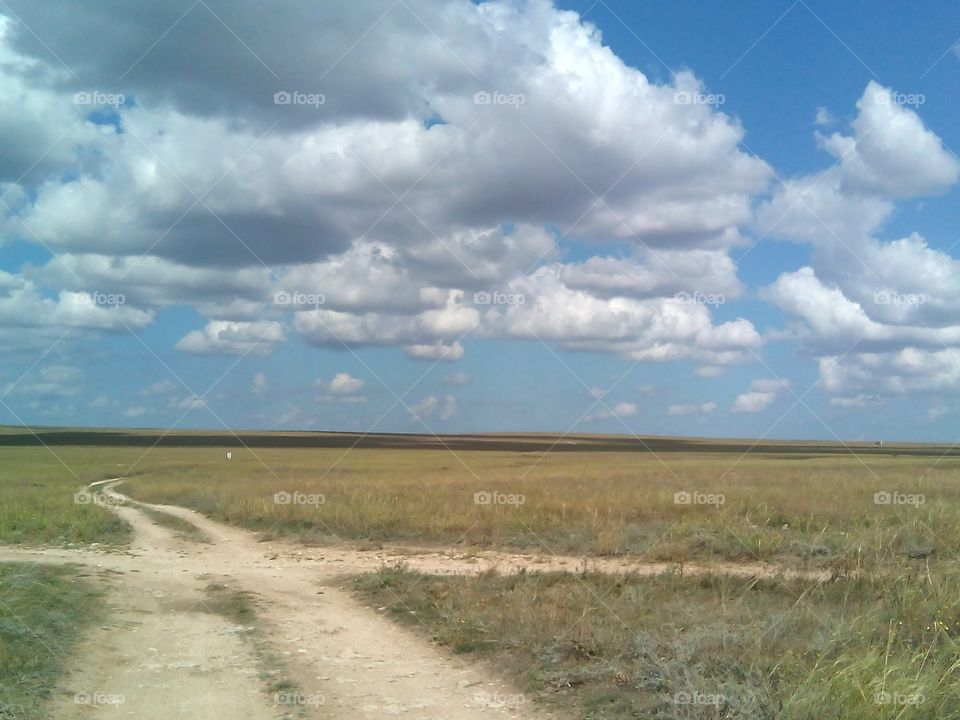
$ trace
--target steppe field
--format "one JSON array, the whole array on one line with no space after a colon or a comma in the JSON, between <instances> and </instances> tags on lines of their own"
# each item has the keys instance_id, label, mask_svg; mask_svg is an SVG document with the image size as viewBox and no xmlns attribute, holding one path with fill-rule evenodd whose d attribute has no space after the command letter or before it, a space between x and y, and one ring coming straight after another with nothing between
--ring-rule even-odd
<instances>
[{"instance_id":1,"label":"steppe field","mask_svg":"<svg viewBox=\"0 0 960 720\"><path fill-rule=\"evenodd\" d=\"M359 435L323 433L168 433L38 428L0 431L0 718L171 717L170 706L199 717L228 714L236 718L783 718L791 720L960 717L960 572L960 450L946 446L728 441L618 436L481 435L475 436Z\"/></svg>"}]
</instances>

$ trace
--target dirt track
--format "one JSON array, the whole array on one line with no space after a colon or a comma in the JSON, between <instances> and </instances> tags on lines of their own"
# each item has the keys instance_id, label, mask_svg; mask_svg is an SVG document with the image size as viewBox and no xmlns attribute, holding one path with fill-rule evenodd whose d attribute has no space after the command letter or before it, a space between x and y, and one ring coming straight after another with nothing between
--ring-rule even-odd
<instances>
[{"instance_id":1,"label":"dirt track","mask_svg":"<svg viewBox=\"0 0 960 720\"><path fill-rule=\"evenodd\" d=\"M464 574L492 570L582 570L659 573L669 566L614 559L585 562L580 559L488 552L473 556L399 548L376 551L306 548L282 542L259 543L253 533L214 522L192 511L172 506L150 506L189 521L209 537L210 543L190 542L154 523L107 482L101 490L117 504L113 508L134 527L135 537L129 552L53 549L32 550L0 548L0 561L52 563L76 562L113 576L109 598L110 624L96 629L83 645L73 671L56 697L51 716L57 720L116 717L153 719L228 717L232 720L271 718L394 718L425 720L469 720L494 717L543 718L558 716L505 700L523 696L487 669L451 656L384 617L377 609L363 607L344 587L343 575L370 571L401 560L412 569L433 573ZM271 695L259 675L263 668L255 648L229 620L207 610L203 588L212 581L256 594L261 629L268 645L300 689L292 697ZM710 570L757 576L775 574L769 566L717 565ZM76 693L89 693L92 703L78 705ZM703 573L708 568L688 566L684 572Z\"/></svg>"}]
</instances>

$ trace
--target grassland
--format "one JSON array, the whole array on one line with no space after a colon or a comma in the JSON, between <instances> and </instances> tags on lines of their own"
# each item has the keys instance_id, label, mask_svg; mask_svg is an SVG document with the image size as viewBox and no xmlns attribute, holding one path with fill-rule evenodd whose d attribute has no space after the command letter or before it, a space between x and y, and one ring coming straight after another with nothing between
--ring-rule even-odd
<instances>
[{"instance_id":1,"label":"grassland","mask_svg":"<svg viewBox=\"0 0 960 720\"><path fill-rule=\"evenodd\" d=\"M91 495L76 495L87 483L118 476L127 465L122 464L127 457L132 464L136 455L131 451L117 451L90 448L0 447L0 542L10 544L40 544L65 545L97 542L112 545L125 544L129 539L129 528L115 514L91 501Z\"/></svg>"},{"instance_id":2,"label":"grassland","mask_svg":"<svg viewBox=\"0 0 960 720\"><path fill-rule=\"evenodd\" d=\"M91 433L64 436L66 444L47 448L0 442L0 543L124 543L128 531L107 509L73 501L78 487L91 481L128 474L123 490L138 500L180 505L272 537L314 544L348 543L519 549L546 554L618 555L676 563L677 573L657 577L562 574L438 578L392 568L354 581L361 597L458 652L485 657L513 674L525 693L520 700L573 705L582 718L856 720L960 717L960 566L960 459L917 446L852 453L836 447L765 445L745 454L739 444L707 443L694 453L688 440L654 453L623 450L624 439L599 440L589 447L545 454L550 438L460 440L453 450L383 437L384 447L344 447L344 436L325 438L319 447L306 447L310 434L260 439L254 448L236 447L228 436L193 434L183 446L142 447L143 435L131 434L117 446L90 444ZM758 578L682 575L684 562L713 560L828 570L826 577ZM247 611L245 599L212 586L211 602L227 614Z\"/></svg>"},{"instance_id":3,"label":"grassland","mask_svg":"<svg viewBox=\"0 0 960 720\"><path fill-rule=\"evenodd\" d=\"M64 662L85 628L102 616L98 603L102 593L97 586L78 577L78 571L69 567L49 567L20 564L0 564L0 691L0 719L31 720L45 718L44 705L57 679L65 671Z\"/></svg>"},{"instance_id":4,"label":"grassland","mask_svg":"<svg viewBox=\"0 0 960 720\"><path fill-rule=\"evenodd\" d=\"M356 590L364 599L458 653L482 657L509 671L524 690L519 698L496 698L500 704L539 702L573 708L586 720L721 718L744 720L873 720L880 718L911 720L960 717L960 674L957 642L960 635L960 578L957 574L937 575L904 574L886 579L851 578L828 582L771 579L747 581L727 576L683 577L676 575L653 577L557 574L484 575L477 577L435 577L393 568L355 580Z\"/></svg>"},{"instance_id":5,"label":"grassland","mask_svg":"<svg viewBox=\"0 0 960 720\"><path fill-rule=\"evenodd\" d=\"M828 568L842 575L857 569L953 559L960 537L960 457L874 456L754 453L745 456L715 453L523 453L495 451L288 449L236 450L230 463L215 449L155 449L137 468L143 473L123 487L137 499L189 506L219 520L308 543L332 543L344 540L526 549L544 552L634 556L681 563L688 560L771 561ZM722 497L722 504L677 504L675 495L682 492ZM496 494L505 504L476 504L476 493ZM896 498L890 505L874 502L877 492Z\"/></svg>"}]
</instances>

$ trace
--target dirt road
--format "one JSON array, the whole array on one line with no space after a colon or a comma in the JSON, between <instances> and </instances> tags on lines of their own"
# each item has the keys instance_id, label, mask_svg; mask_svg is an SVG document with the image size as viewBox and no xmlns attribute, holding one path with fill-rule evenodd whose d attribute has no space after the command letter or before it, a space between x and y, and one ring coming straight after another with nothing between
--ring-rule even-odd
<instances>
[{"instance_id":1,"label":"dirt road","mask_svg":"<svg viewBox=\"0 0 960 720\"><path fill-rule=\"evenodd\" d=\"M0 548L0 561L83 564L98 573L111 575L109 601L110 621L85 640L69 676L55 695L50 717L56 720L121 717L154 720L177 718L252 720L283 718L311 718L445 720L503 717L530 718L556 717L516 701L520 693L486 669L451 656L360 603L343 586L342 573L379 566L379 560L367 556L348 563L346 551L333 558L299 556L293 548L258 542L253 534L213 522L183 509L175 512L199 525L211 542L192 543L157 525L133 505L124 502L113 508L134 527L135 538L129 552L51 549L27 550ZM259 674L264 670L261 650L245 639L244 629L208 609L204 589L213 580L255 594L261 637L298 689L271 693ZM109 484L104 491L118 503L123 499Z\"/></svg>"},{"instance_id":2,"label":"dirt road","mask_svg":"<svg viewBox=\"0 0 960 720\"><path fill-rule=\"evenodd\" d=\"M346 548L309 548L280 541L260 543L253 533L213 521L188 509L170 506L137 506L116 490L117 480L96 487L136 532L129 551L0 548L0 561L80 564L109 577L110 623L95 630L82 647L72 672L56 696L51 713L54 720L125 717L147 720L224 717L234 720L290 718L449 720L501 717L543 719L557 716L532 707L518 691L486 667L456 658L389 620L376 608L363 607L345 587L344 575L372 571L402 561L412 569L433 573L462 574L493 570L510 572L522 569L660 573L670 566L618 559L582 560L578 558L487 552L469 555L408 548L362 551ZM211 610L205 590L212 581L255 596L259 643L252 642L250 630ZM210 542L192 542L154 523L139 507L163 511L198 527ZM708 568L689 565L684 572L718 571L757 576L772 575L775 569L760 565L715 565ZM262 673L276 669L297 687L271 692Z\"/></svg>"}]
</instances>

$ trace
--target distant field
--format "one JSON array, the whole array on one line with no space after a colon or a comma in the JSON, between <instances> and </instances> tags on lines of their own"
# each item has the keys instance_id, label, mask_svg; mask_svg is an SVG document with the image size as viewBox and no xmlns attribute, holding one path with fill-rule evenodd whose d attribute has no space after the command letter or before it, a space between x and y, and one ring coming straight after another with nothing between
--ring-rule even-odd
<instances>
[{"instance_id":1,"label":"distant field","mask_svg":"<svg viewBox=\"0 0 960 720\"><path fill-rule=\"evenodd\" d=\"M886 443L878 447L874 441L837 442L735 439L711 439L664 436L600 435L533 433L474 434L466 435L435 435L388 433L303 432L282 431L276 432L239 431L235 433L202 431L130 430L62 428L55 427L28 428L0 426L0 446L74 446L97 445L113 447L142 447L291 448L396 449L400 450L433 449L450 451L491 450L522 452L644 452L667 453L682 452L739 454L749 452L820 454L893 456L908 455L939 457L946 455L960 457L960 446L916 443Z\"/></svg>"},{"instance_id":2,"label":"distant field","mask_svg":"<svg viewBox=\"0 0 960 720\"><path fill-rule=\"evenodd\" d=\"M137 468L142 474L124 486L137 499L190 506L213 517L276 536L285 536L317 544L341 540L522 548L545 552L640 556L652 560L784 560L794 564L833 568L841 574L862 566L953 558L960 536L960 460L904 456L864 456L755 452L743 457L724 453L570 453L357 449L237 449L229 463L218 450L190 449L155 449Z\"/></svg>"},{"instance_id":3,"label":"distant field","mask_svg":"<svg viewBox=\"0 0 960 720\"><path fill-rule=\"evenodd\" d=\"M883 454L826 453L823 446L793 443L789 452L774 452L765 444L748 453L706 451L630 452L612 450L544 453L557 438L532 436L542 449L531 451L420 449L418 437L402 448L233 447L233 461L224 459L229 435L187 433L176 437L224 442L222 447L111 446L119 433L82 431L83 437L98 436L102 445L0 446L0 540L8 542L124 542L124 525L104 508L75 503L74 492L89 481L131 474L123 490L140 500L186 505L219 519L266 533L314 543L334 543L340 540L521 548L545 552L636 556L658 561L710 560L775 561L829 568L841 575L861 567L949 560L960 545L960 458L907 454L886 446ZM572 442L604 444L636 439L580 436ZM31 435L9 432L0 437Z\"/></svg>"}]
</instances>

